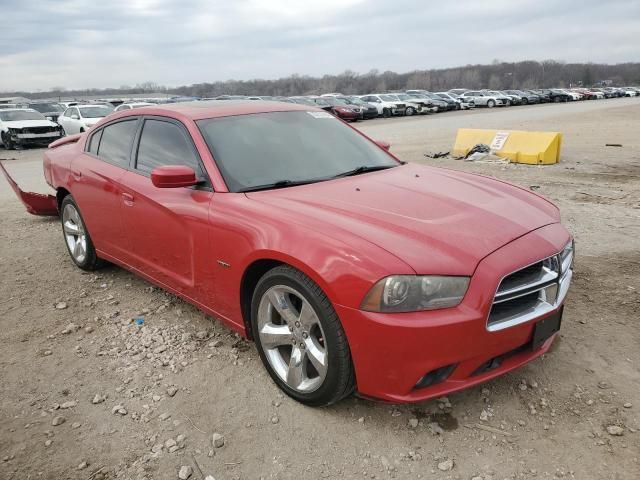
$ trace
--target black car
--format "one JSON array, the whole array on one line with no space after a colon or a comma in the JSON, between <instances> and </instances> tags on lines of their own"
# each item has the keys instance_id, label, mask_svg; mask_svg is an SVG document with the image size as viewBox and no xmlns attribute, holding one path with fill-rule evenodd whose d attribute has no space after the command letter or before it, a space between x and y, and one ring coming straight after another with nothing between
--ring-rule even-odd
<instances>
[{"instance_id":1,"label":"black car","mask_svg":"<svg viewBox=\"0 0 640 480\"><path fill-rule=\"evenodd\" d=\"M35 110L42 114L48 120L56 123L58 118L65 109L65 108L57 103L53 102L34 102L28 104L27 107L28 108Z\"/></svg>"},{"instance_id":2,"label":"black car","mask_svg":"<svg viewBox=\"0 0 640 480\"><path fill-rule=\"evenodd\" d=\"M549 94L544 92L543 90L526 90L527 93L533 94L538 96L540 100L540 103L546 103L551 102L551 98Z\"/></svg>"},{"instance_id":3,"label":"black car","mask_svg":"<svg viewBox=\"0 0 640 480\"><path fill-rule=\"evenodd\" d=\"M541 99L538 95L528 92L519 90L506 90L505 93L507 94L519 96L523 105L540 103Z\"/></svg>"},{"instance_id":4,"label":"black car","mask_svg":"<svg viewBox=\"0 0 640 480\"><path fill-rule=\"evenodd\" d=\"M344 96L342 97L336 97L344 101L348 104L356 106L361 109L361 117L363 120L367 119L378 118L378 112L377 107L369 103L364 101L357 97Z\"/></svg>"},{"instance_id":5,"label":"black car","mask_svg":"<svg viewBox=\"0 0 640 480\"><path fill-rule=\"evenodd\" d=\"M573 97L566 93L561 90L555 89L549 89L549 91L550 97L552 102L564 102L573 101Z\"/></svg>"}]
</instances>

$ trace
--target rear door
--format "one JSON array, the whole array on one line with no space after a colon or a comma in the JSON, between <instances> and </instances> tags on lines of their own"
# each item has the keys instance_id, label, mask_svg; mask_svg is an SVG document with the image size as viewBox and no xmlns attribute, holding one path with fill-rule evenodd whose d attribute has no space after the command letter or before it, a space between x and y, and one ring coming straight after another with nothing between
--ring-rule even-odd
<instances>
[{"instance_id":1,"label":"rear door","mask_svg":"<svg viewBox=\"0 0 640 480\"><path fill-rule=\"evenodd\" d=\"M213 191L191 137L182 123L163 117L145 117L134 151L135 168L124 175L123 217L125 229L131 241L131 250L135 267L161 282L197 300L210 302L212 293L206 285L212 285L212 281L202 281L212 273L208 213ZM193 168L202 184L196 187L158 188L152 184L150 174L153 169L165 165L185 165Z\"/></svg>"},{"instance_id":2,"label":"rear door","mask_svg":"<svg viewBox=\"0 0 640 480\"><path fill-rule=\"evenodd\" d=\"M124 231L121 214L122 178L129 167L134 138L140 122L137 117L110 123L90 134L84 152L72 160L70 168L72 177L71 192L77 203L95 246L99 253L105 253L123 262L128 263L129 243Z\"/></svg>"}]
</instances>

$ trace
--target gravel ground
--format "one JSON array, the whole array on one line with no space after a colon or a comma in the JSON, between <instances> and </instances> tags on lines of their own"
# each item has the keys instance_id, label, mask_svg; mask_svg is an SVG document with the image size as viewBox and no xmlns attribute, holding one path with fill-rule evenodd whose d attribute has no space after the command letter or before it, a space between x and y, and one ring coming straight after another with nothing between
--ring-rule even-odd
<instances>
[{"instance_id":1,"label":"gravel ground","mask_svg":"<svg viewBox=\"0 0 640 480\"><path fill-rule=\"evenodd\" d=\"M640 98L450 113L425 117L369 121L357 124L366 134L393 142L392 150L402 159L495 176L536 190L560 204L564 221L577 238L576 278L567 301L561 334L550 353L517 371L462 393L416 405L394 406L353 398L326 409L308 409L281 395L264 370L254 347L193 307L119 268L108 267L92 275L78 270L68 259L57 220L28 216L2 179L0 188L0 479L192 479L351 478L399 478L496 480L551 478L624 480L640 477L640 331L638 327L640 309ZM539 167L426 158L425 154L449 150L458 127L553 130L565 133L561 164ZM0 151L9 168L25 186L42 190L40 150ZM621 143L621 148L604 147L605 143Z\"/></svg>"}]
</instances>

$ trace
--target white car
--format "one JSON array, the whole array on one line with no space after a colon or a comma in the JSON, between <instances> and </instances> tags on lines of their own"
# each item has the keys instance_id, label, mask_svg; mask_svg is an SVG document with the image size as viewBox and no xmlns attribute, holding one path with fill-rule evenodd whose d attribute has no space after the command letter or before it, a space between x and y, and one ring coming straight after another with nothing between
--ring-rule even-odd
<instances>
[{"instance_id":1,"label":"white car","mask_svg":"<svg viewBox=\"0 0 640 480\"><path fill-rule=\"evenodd\" d=\"M63 114L58 117L58 122L62 127L66 135L81 133L90 129L95 124L103 118L113 112L113 108L103 105L79 105L67 108Z\"/></svg>"},{"instance_id":2,"label":"white car","mask_svg":"<svg viewBox=\"0 0 640 480\"><path fill-rule=\"evenodd\" d=\"M146 102L134 102L130 103L124 103L116 107L114 111L120 111L139 108L149 106L155 106L155 104Z\"/></svg>"},{"instance_id":3,"label":"white car","mask_svg":"<svg viewBox=\"0 0 640 480\"><path fill-rule=\"evenodd\" d=\"M14 109L0 109L0 141L5 149L9 150L19 146L33 145L40 146L46 146L50 143L62 137L63 133L61 127L55 123L48 120L40 113L33 109L21 108Z\"/></svg>"},{"instance_id":4,"label":"white car","mask_svg":"<svg viewBox=\"0 0 640 480\"><path fill-rule=\"evenodd\" d=\"M476 106L485 106L489 108L492 108L496 106L505 106L506 102L503 98L499 98L486 92L478 91L467 91L460 95L461 99L465 100L472 100Z\"/></svg>"},{"instance_id":5,"label":"white car","mask_svg":"<svg viewBox=\"0 0 640 480\"><path fill-rule=\"evenodd\" d=\"M422 113L423 106L413 98L406 94L402 93L390 93L389 96L393 97L394 100L397 100L398 104L404 104L405 106L404 115L411 116L417 114Z\"/></svg>"},{"instance_id":6,"label":"white car","mask_svg":"<svg viewBox=\"0 0 640 480\"><path fill-rule=\"evenodd\" d=\"M437 95L442 98L448 98L454 101L459 105L459 109L464 110L468 109L475 108L475 105L472 99L468 99L460 97L453 93L445 92L436 92L436 96Z\"/></svg>"},{"instance_id":7,"label":"white car","mask_svg":"<svg viewBox=\"0 0 640 480\"><path fill-rule=\"evenodd\" d=\"M639 96L640 94L640 92L631 88L627 87L623 87L624 95L626 97L630 97Z\"/></svg>"},{"instance_id":8,"label":"white car","mask_svg":"<svg viewBox=\"0 0 640 480\"><path fill-rule=\"evenodd\" d=\"M374 105L378 110L378 114L384 117L388 117L394 115L405 115L405 103L396 98L391 95L385 94L371 94L369 95L364 95L359 97L364 101Z\"/></svg>"}]
</instances>

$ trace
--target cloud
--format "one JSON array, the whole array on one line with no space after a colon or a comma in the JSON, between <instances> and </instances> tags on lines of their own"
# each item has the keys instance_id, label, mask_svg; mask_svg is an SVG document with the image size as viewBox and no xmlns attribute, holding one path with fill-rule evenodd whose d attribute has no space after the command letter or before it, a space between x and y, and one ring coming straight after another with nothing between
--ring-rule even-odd
<instances>
[{"instance_id":1,"label":"cloud","mask_svg":"<svg viewBox=\"0 0 640 480\"><path fill-rule=\"evenodd\" d=\"M640 60L636 37L640 27L640 2L633 0L574 0L556 1L464 0L441 2L418 0L221 0L114 0L102 3L86 0L54 1L0 0L1 11L5 12L0 37L0 91L48 89L54 86L80 88L130 85L147 81L175 85L230 79L275 78L295 73L314 75L350 70L365 72L373 69L403 71L490 62L494 60L555 59L568 61L614 63Z\"/></svg>"}]
</instances>

